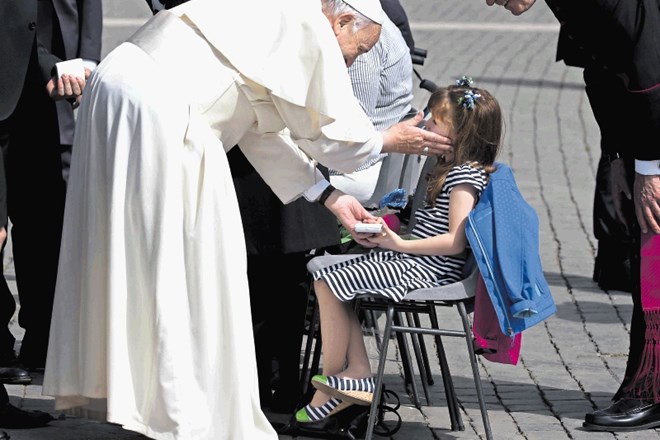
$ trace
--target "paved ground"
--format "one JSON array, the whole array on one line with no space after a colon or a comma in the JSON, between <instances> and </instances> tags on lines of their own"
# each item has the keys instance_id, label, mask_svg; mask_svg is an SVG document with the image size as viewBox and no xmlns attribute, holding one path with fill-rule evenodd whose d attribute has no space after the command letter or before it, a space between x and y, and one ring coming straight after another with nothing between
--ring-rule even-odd
<instances>
[{"instance_id":1,"label":"paved ground","mask_svg":"<svg viewBox=\"0 0 660 440\"><path fill-rule=\"evenodd\" d=\"M444 85L465 74L472 76L478 85L489 89L498 97L506 115L506 146L500 159L512 166L521 191L537 211L540 219L541 259L558 308L557 315L524 333L521 361L515 366L496 364L480 358L481 379L488 397L489 415L496 439L648 439L660 437L655 430L624 434L584 432L581 427L584 413L606 405L620 382L626 362L631 301L628 293L601 291L591 280L596 242L592 234L591 215L599 136L582 87L581 71L554 62L558 26L542 1L523 17L514 17L501 8L488 8L483 0L402 0L411 20L417 46L430 51L425 65L417 69L423 77ZM485 438L463 342L455 339L445 342L466 428L452 433L437 367L432 396L434 404L415 409L403 388L398 351L391 347L385 382L405 399L400 411L405 423L395 439L474 439ZM65 440L135 439L144 438L115 426L65 416L47 428L9 431L13 440ZM105 53L133 31L149 15L142 0L106 0ZM13 404L26 408L52 411L52 400L41 395L41 376L36 376L33 386L8 386ZM441 311L441 320L458 323L452 310ZM427 96L420 89L417 102L423 104ZM4 264L12 272L10 252ZM21 327L13 326L20 338ZM373 360L378 359L372 343Z\"/></svg>"}]
</instances>

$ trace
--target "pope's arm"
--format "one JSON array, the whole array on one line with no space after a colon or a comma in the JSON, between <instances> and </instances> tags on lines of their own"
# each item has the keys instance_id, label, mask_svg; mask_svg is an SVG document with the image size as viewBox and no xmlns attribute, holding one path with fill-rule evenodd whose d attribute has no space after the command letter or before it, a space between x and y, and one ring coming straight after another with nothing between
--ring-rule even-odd
<instances>
[{"instance_id":1,"label":"pope's arm","mask_svg":"<svg viewBox=\"0 0 660 440\"><path fill-rule=\"evenodd\" d=\"M277 196L284 203L288 203L300 197L306 191L324 178L316 166L316 162L302 151L293 141L286 131L262 134L251 130L240 140L238 144L245 156Z\"/></svg>"},{"instance_id":2,"label":"pope's arm","mask_svg":"<svg viewBox=\"0 0 660 440\"><path fill-rule=\"evenodd\" d=\"M255 132L249 132L239 143L240 148L253 166L282 202L287 203L303 195L309 200L318 198L320 194L328 184L316 166L316 161L305 154L285 131L279 133L263 135ZM352 235L357 242L367 247L375 247L365 238L370 234L359 234L354 231L354 224L373 217L360 203L355 197L343 193L336 189L324 204L337 218ZM328 141L323 136L322 141Z\"/></svg>"},{"instance_id":3,"label":"pope's arm","mask_svg":"<svg viewBox=\"0 0 660 440\"><path fill-rule=\"evenodd\" d=\"M277 113L286 128L276 132L265 132L274 113L260 113L257 124L238 143L243 153L282 202L287 203L299 197L324 178L315 166L320 163L326 167L344 172L352 172L367 160L380 153L383 141L382 135L377 132L354 98L344 104L344 112L340 118L331 120L317 112L306 109L276 96L270 96Z\"/></svg>"},{"instance_id":4,"label":"pope's arm","mask_svg":"<svg viewBox=\"0 0 660 440\"><path fill-rule=\"evenodd\" d=\"M298 106L274 98L275 105L287 128L275 133L262 133L258 131L259 123L241 139L238 144L246 157L268 185L283 203L287 203L304 195L307 200L316 200L329 184L317 168L319 162L328 167L335 169L353 171L366 160L381 150L383 138L374 128L361 110L356 119L337 121L322 127L321 116ZM374 247L366 239L365 234L357 234L352 230L356 223L372 217L355 198L337 190L326 200L325 205L353 235L356 241L368 247Z\"/></svg>"}]
</instances>

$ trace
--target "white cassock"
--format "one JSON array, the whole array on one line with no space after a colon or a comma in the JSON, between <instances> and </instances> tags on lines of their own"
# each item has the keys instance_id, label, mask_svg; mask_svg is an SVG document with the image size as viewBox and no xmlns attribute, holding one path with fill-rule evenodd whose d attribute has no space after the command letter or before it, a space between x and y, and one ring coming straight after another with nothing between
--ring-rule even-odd
<instances>
[{"instance_id":1,"label":"white cassock","mask_svg":"<svg viewBox=\"0 0 660 440\"><path fill-rule=\"evenodd\" d=\"M179 7L159 13L102 61L87 84L78 116L43 394L56 397L56 408L106 420L155 439L222 440L277 439L277 435L260 409L249 299L242 223L225 152L237 143L282 200L292 201L317 181L316 162L349 173L376 152L382 140L355 101L340 50L317 0L239 1L193 0Z\"/></svg>"}]
</instances>

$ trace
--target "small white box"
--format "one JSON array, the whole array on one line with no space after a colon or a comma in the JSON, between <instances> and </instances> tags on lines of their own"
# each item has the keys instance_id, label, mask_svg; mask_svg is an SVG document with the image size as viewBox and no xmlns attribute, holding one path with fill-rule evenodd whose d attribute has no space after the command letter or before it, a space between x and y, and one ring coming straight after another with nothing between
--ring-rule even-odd
<instances>
[{"instance_id":1,"label":"small white box","mask_svg":"<svg viewBox=\"0 0 660 440\"><path fill-rule=\"evenodd\" d=\"M355 231L361 233L380 233L382 230L382 224L378 223L357 223L355 226Z\"/></svg>"},{"instance_id":2,"label":"small white box","mask_svg":"<svg viewBox=\"0 0 660 440\"><path fill-rule=\"evenodd\" d=\"M56 63L57 74L59 79L63 74L68 74L85 79L85 72L82 58L77 58Z\"/></svg>"}]
</instances>

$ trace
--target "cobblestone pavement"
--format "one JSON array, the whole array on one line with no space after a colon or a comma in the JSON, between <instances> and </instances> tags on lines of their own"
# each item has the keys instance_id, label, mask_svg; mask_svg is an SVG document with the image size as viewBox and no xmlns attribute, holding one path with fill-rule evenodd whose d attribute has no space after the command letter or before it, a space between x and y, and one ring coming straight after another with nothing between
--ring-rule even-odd
<instances>
[{"instance_id":1,"label":"cobblestone pavement","mask_svg":"<svg viewBox=\"0 0 660 440\"><path fill-rule=\"evenodd\" d=\"M632 304L628 293L601 291L591 279L596 243L592 231L592 202L600 137L583 90L581 71L555 62L558 25L542 0L527 13L516 18L501 8L488 8L483 0L401 0L410 18L417 46L429 50L426 64L416 68L422 77L444 85L465 74L472 76L478 86L488 88L499 100L506 116L505 148L499 159L512 167L521 192L540 215L541 260L558 308L556 315L523 333L522 356L517 366L498 364L479 358L482 381L487 397L490 420L496 439L558 440L563 439L658 439L658 430L619 434L586 432L581 427L585 412L607 405L619 384L625 368ZM445 345L460 404L465 431L451 431L439 369L435 366L430 406L424 400L420 410L412 404L403 383L399 354L394 345L390 348L385 383L402 397L403 405L399 411L405 423L393 439L481 439L485 437L463 340L447 338ZM67 416L45 428L29 430L9 430L13 440L60 440L134 439L145 438L112 425ZM105 53L129 34L149 15L142 0L106 0ZM41 376L37 375L32 386L8 386L14 405L53 411L51 398L41 396ZM460 325L454 310L440 310L441 321ZM428 94L420 88L416 93L418 106L422 108ZM5 267L12 275L11 252L6 253ZM374 368L378 359L374 344L369 339ZM21 327L13 326L20 338Z\"/></svg>"}]
</instances>

